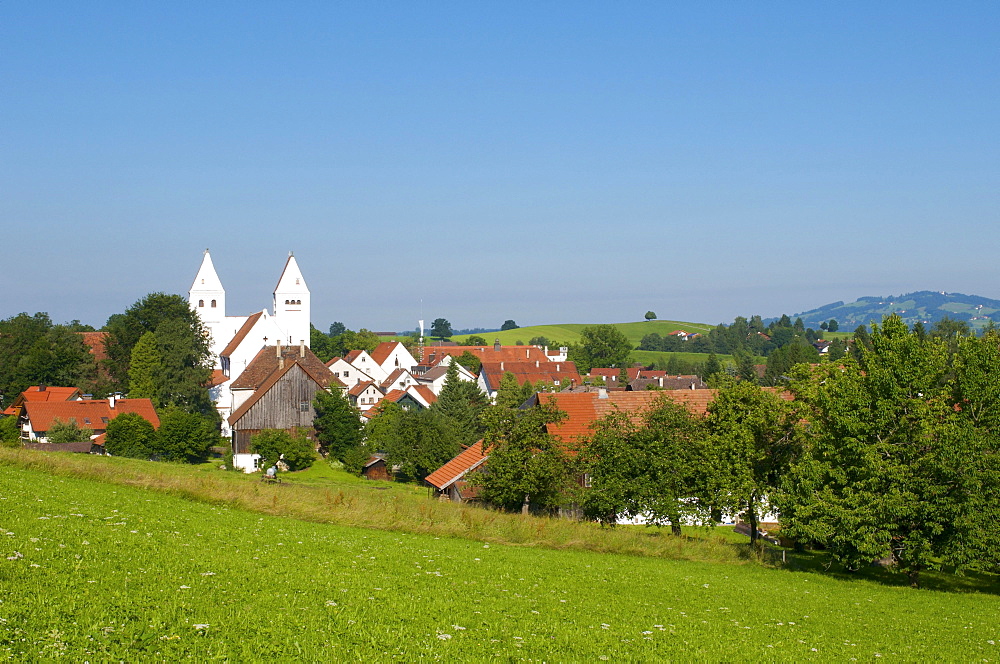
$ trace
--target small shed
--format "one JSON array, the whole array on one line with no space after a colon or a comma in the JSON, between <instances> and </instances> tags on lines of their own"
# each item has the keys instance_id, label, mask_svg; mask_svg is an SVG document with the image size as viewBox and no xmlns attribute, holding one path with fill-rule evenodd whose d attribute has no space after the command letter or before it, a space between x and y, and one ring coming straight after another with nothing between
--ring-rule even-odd
<instances>
[{"instance_id":1,"label":"small shed","mask_svg":"<svg viewBox=\"0 0 1000 664\"><path fill-rule=\"evenodd\" d=\"M362 474L366 479L373 480L392 480L392 478L383 455L379 454L375 454L369 458L362 468Z\"/></svg>"}]
</instances>

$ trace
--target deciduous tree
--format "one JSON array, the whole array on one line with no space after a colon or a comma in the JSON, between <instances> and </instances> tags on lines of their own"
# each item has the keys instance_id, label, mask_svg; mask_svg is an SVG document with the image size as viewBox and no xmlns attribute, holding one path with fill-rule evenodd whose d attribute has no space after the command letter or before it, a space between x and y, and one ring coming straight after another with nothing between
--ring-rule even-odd
<instances>
[{"instance_id":1,"label":"deciduous tree","mask_svg":"<svg viewBox=\"0 0 1000 664\"><path fill-rule=\"evenodd\" d=\"M314 401L315 416L313 424L316 431L316 436L322 447L328 454L337 459L343 461L348 452L361 444L363 427L361 423L358 409L352 405L339 389L332 392L321 390L316 393Z\"/></svg>"},{"instance_id":2,"label":"deciduous tree","mask_svg":"<svg viewBox=\"0 0 1000 664\"><path fill-rule=\"evenodd\" d=\"M114 456L148 459L156 445L156 432L151 422L136 413L122 413L108 423L106 431L104 448L107 453Z\"/></svg>"}]
</instances>

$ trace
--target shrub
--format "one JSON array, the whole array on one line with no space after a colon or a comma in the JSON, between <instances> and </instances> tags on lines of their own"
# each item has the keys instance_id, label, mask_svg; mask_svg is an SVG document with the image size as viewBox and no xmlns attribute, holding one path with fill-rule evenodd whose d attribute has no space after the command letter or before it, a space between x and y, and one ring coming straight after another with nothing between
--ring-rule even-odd
<instances>
[{"instance_id":1,"label":"shrub","mask_svg":"<svg viewBox=\"0 0 1000 664\"><path fill-rule=\"evenodd\" d=\"M79 427L75 419L71 419L68 423L57 419L46 433L47 440L51 443L66 443L81 442L89 439L93 434L92 429Z\"/></svg>"},{"instance_id":2,"label":"shrub","mask_svg":"<svg viewBox=\"0 0 1000 664\"><path fill-rule=\"evenodd\" d=\"M251 450L261 455L264 462L275 462L284 454L283 461L288 465L290 470L298 470L309 468L317 457L313 442L303 434L298 433L294 435L285 430L273 429L265 429L251 437Z\"/></svg>"},{"instance_id":3,"label":"shrub","mask_svg":"<svg viewBox=\"0 0 1000 664\"><path fill-rule=\"evenodd\" d=\"M211 447L218 442L219 436L216 424L212 419L193 413L188 413L178 408L170 408L161 415L161 422L152 452L166 460L192 462L200 462L207 459Z\"/></svg>"},{"instance_id":4,"label":"shrub","mask_svg":"<svg viewBox=\"0 0 1000 664\"><path fill-rule=\"evenodd\" d=\"M123 413L109 422L107 426L105 441L105 450L109 455L137 458L149 458L151 451L155 444L156 432L150 422L136 413Z\"/></svg>"},{"instance_id":5,"label":"shrub","mask_svg":"<svg viewBox=\"0 0 1000 664\"><path fill-rule=\"evenodd\" d=\"M0 417L0 445L7 447L16 447L20 446L20 432L17 425L17 419L13 417L8 416L6 417Z\"/></svg>"}]
</instances>

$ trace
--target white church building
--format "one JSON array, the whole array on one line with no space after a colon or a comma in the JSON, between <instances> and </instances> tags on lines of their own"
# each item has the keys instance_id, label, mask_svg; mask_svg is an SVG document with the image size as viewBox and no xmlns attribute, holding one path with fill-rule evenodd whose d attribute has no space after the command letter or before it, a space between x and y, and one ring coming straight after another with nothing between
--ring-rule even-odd
<instances>
[{"instance_id":1,"label":"white church building","mask_svg":"<svg viewBox=\"0 0 1000 664\"><path fill-rule=\"evenodd\" d=\"M294 256L290 253L273 292L273 314L266 309L247 315L239 316L227 315L225 290L213 264L210 253L206 248L202 263L189 292L189 303L198 314L211 336L211 348L217 376L212 389L212 396L222 420L222 435L230 436L227 419L240 404L235 404L230 386L264 346L273 345L287 346L310 345L310 292Z\"/></svg>"}]
</instances>

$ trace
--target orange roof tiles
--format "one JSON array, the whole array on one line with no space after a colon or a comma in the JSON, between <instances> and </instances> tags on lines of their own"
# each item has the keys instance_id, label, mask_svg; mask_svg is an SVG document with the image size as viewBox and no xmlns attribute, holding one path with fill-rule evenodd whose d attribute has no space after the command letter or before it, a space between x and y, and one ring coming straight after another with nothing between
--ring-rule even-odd
<instances>
[{"instance_id":1,"label":"orange roof tiles","mask_svg":"<svg viewBox=\"0 0 1000 664\"><path fill-rule=\"evenodd\" d=\"M489 449L483 452L483 441L480 440L467 448L443 466L425 478L428 483L439 489L445 489L453 483L464 477L467 473L476 468L489 458Z\"/></svg>"},{"instance_id":2,"label":"orange roof tiles","mask_svg":"<svg viewBox=\"0 0 1000 664\"><path fill-rule=\"evenodd\" d=\"M279 371L281 363L277 357L277 346L264 346L231 385L232 389L257 389L275 373ZM330 370L308 347L304 347L304 356L299 346L282 346L281 351L281 358L286 366L293 364L298 364L317 382L324 387L332 385L339 387L346 387Z\"/></svg>"},{"instance_id":3,"label":"orange roof tiles","mask_svg":"<svg viewBox=\"0 0 1000 664\"><path fill-rule=\"evenodd\" d=\"M374 381L368 380L370 381L362 381L354 385L348 392L349 395L354 396L358 396L362 394L367 388L374 385Z\"/></svg>"},{"instance_id":4,"label":"orange roof tiles","mask_svg":"<svg viewBox=\"0 0 1000 664\"><path fill-rule=\"evenodd\" d=\"M580 383L581 378L573 362L550 362L546 360L542 362L489 362L483 361L481 371L487 386L491 390L497 390L505 372L509 372L515 375L520 386L529 381L533 383L540 381L561 382L568 380Z\"/></svg>"},{"instance_id":5,"label":"orange roof tiles","mask_svg":"<svg viewBox=\"0 0 1000 664\"><path fill-rule=\"evenodd\" d=\"M440 361L445 355L460 356L468 351L484 362L490 361L505 362L529 361L533 362L537 360L548 363L550 359L541 348L534 346L501 346L498 352L493 345L486 346L432 346L424 348L424 355L422 363L430 365Z\"/></svg>"},{"instance_id":6,"label":"orange roof tiles","mask_svg":"<svg viewBox=\"0 0 1000 664\"><path fill-rule=\"evenodd\" d=\"M397 341L390 342L381 342L369 355L381 366L395 349L397 345L401 345L401 343Z\"/></svg>"},{"instance_id":7,"label":"orange roof tiles","mask_svg":"<svg viewBox=\"0 0 1000 664\"><path fill-rule=\"evenodd\" d=\"M430 405L434 404L439 399L427 385L415 385L408 388L410 390L416 391Z\"/></svg>"},{"instance_id":8,"label":"orange roof tiles","mask_svg":"<svg viewBox=\"0 0 1000 664\"><path fill-rule=\"evenodd\" d=\"M82 332L78 333L83 337L84 344L89 347L91 353L97 363L101 363L102 361L107 359L107 354L105 344L108 333L103 331L95 332Z\"/></svg>"},{"instance_id":9,"label":"orange roof tiles","mask_svg":"<svg viewBox=\"0 0 1000 664\"><path fill-rule=\"evenodd\" d=\"M159 427L159 419L149 399L118 399L112 409L109 400L89 400L54 402L25 402L25 410L33 431L38 432L48 431L56 420L64 422L75 420L79 427L102 431L106 428L106 423L123 413L136 413L151 422L155 427Z\"/></svg>"}]
</instances>

